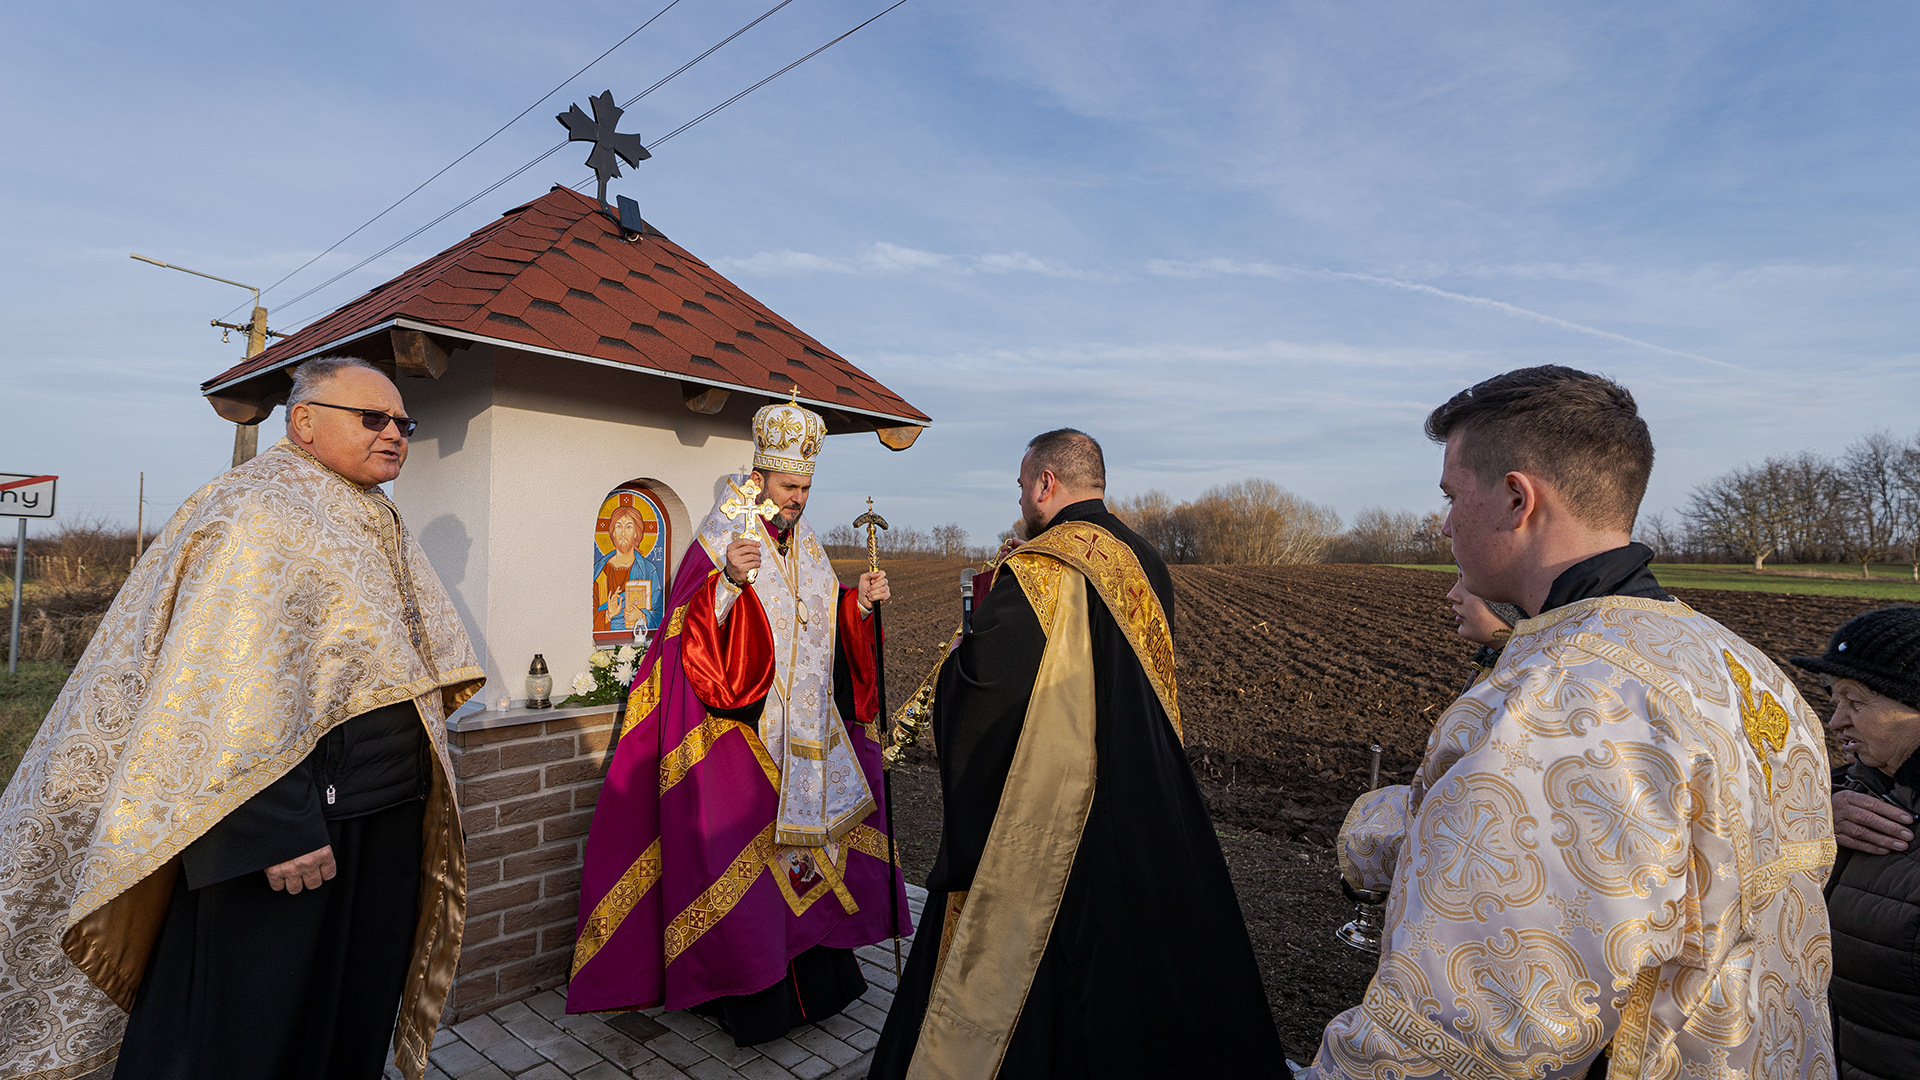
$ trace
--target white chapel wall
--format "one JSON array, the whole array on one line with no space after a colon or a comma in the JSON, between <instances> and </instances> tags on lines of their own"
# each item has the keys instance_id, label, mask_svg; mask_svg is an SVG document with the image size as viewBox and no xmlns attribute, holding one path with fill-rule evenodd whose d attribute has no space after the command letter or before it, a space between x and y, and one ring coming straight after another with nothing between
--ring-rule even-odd
<instances>
[{"instance_id":1,"label":"white chapel wall","mask_svg":"<svg viewBox=\"0 0 1920 1080\"><path fill-rule=\"evenodd\" d=\"M410 443L407 462L391 487L396 504L450 594L489 678L489 693L499 684L485 631L493 531L490 527L490 476L493 464L493 349L484 346L460 353L458 366L441 379L401 378L398 383L408 413L422 423Z\"/></svg>"},{"instance_id":2,"label":"white chapel wall","mask_svg":"<svg viewBox=\"0 0 1920 1080\"><path fill-rule=\"evenodd\" d=\"M480 347L457 353L440 380L401 380L409 411L423 422L395 491L396 501L455 597L488 673L487 701L506 693L520 704L528 661L544 653L554 676L556 701L593 649L591 622L591 544L595 516L605 495L628 480L645 479L663 499L673 531L668 568L670 576L729 471L744 469L752 458L751 416L766 399L737 394L719 416L701 416L683 407L678 381L535 354Z\"/></svg>"}]
</instances>

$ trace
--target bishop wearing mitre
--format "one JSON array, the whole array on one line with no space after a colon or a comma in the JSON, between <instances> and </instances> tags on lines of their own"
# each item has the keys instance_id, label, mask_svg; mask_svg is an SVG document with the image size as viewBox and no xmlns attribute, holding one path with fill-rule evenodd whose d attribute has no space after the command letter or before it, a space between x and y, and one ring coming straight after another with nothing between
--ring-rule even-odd
<instances>
[{"instance_id":1,"label":"bishop wearing mitre","mask_svg":"<svg viewBox=\"0 0 1920 1080\"><path fill-rule=\"evenodd\" d=\"M588 840L567 1010L585 1012L647 1008L692 1009L720 1019L741 1047L764 1042L842 1010L867 988L851 950L909 932L902 877L890 863L878 738L874 606L889 597L884 572L867 573L855 589L841 587L818 539L802 517L826 431L822 417L792 402L765 406L753 419L756 450L749 474L732 477L678 564L663 625L638 667Z\"/></svg>"}]
</instances>

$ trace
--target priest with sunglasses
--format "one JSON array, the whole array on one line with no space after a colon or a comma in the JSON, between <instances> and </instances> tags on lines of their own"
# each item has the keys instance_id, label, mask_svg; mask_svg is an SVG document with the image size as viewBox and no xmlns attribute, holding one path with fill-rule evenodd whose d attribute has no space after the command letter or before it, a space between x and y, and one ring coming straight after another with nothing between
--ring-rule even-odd
<instances>
[{"instance_id":1,"label":"priest with sunglasses","mask_svg":"<svg viewBox=\"0 0 1920 1080\"><path fill-rule=\"evenodd\" d=\"M179 509L123 587L0 801L0 1013L12 1038L0 1077L76 1077L116 1059L118 1078L379 1077L389 1055L412 1080L422 1077L458 956L464 906L464 858L444 718L482 685L482 672L449 597L381 486L399 475L413 428L394 383L362 360L328 357L296 369L283 441L204 486Z\"/></svg>"}]
</instances>

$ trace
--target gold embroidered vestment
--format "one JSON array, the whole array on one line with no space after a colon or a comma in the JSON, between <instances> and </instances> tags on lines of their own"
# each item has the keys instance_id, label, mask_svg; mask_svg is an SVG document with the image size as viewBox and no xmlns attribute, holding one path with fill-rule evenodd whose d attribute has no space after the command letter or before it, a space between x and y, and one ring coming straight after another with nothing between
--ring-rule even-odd
<instances>
[{"instance_id":1,"label":"gold embroidered vestment","mask_svg":"<svg viewBox=\"0 0 1920 1080\"><path fill-rule=\"evenodd\" d=\"M438 762L427 804L419 918L396 1039L397 1061L411 1078L422 1074L457 960L464 919L465 868L444 719L482 684L482 675L456 611L425 557L384 494L352 485L285 441L213 481L183 503L122 588L0 800L0 1077L71 1080L112 1060L166 911L180 852L231 811L301 762L332 726L382 706L412 700L422 716Z\"/></svg>"},{"instance_id":2,"label":"gold embroidered vestment","mask_svg":"<svg viewBox=\"0 0 1920 1080\"><path fill-rule=\"evenodd\" d=\"M1362 1004L1332 1021L1308 1077L1389 1080L1580 1076L1603 1046L1610 1046L1609 1078L1830 1078L1835 1067L1826 998L1832 946L1821 888L1834 859L1827 760L1817 719L1772 661L1725 628L1678 602L1604 596L1581 601L1519 624L1492 672L1462 695L1439 720L1412 788L1382 789L1357 802L1342 842L1342 867L1352 882L1375 889L1391 874L1381 963Z\"/></svg>"}]
</instances>

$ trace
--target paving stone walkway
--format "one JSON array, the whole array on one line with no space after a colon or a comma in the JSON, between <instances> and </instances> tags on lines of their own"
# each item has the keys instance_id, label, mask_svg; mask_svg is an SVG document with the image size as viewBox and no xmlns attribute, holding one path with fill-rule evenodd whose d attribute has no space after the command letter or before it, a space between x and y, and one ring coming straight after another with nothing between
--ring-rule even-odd
<instances>
[{"instance_id":1,"label":"paving stone walkway","mask_svg":"<svg viewBox=\"0 0 1920 1080\"><path fill-rule=\"evenodd\" d=\"M426 1080L807 1080L858 1080L865 1077L896 986L890 945L874 945L857 950L869 988L865 995L838 1015L791 1032L788 1037L750 1048L739 1048L712 1020L689 1013L654 1009L622 1014L567 1015L561 991L548 991L439 1031ZM926 894L924 889L909 885L909 904L917 926ZM386 1077L398 1080L398 1070L389 1066Z\"/></svg>"}]
</instances>

